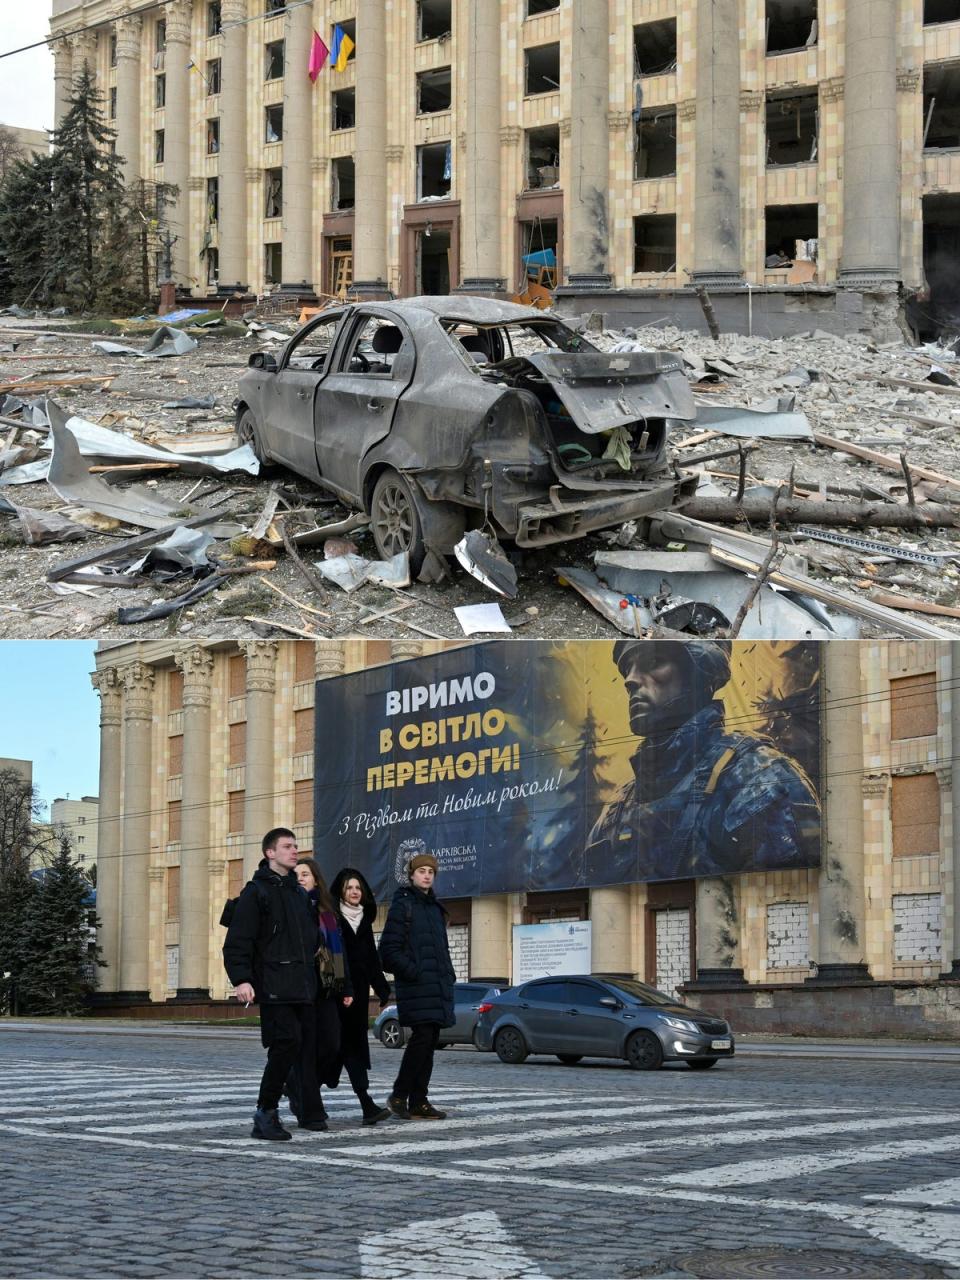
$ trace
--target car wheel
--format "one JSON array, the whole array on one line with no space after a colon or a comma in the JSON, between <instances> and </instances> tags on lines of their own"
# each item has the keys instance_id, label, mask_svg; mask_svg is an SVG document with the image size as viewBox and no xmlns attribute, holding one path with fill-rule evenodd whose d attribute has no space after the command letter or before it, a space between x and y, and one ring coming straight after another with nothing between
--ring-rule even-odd
<instances>
[{"instance_id":1,"label":"car wheel","mask_svg":"<svg viewBox=\"0 0 960 1280\"><path fill-rule=\"evenodd\" d=\"M529 1052L523 1036L516 1028L506 1027L497 1032L494 1042L494 1049L501 1061L508 1064L520 1064L525 1060Z\"/></svg>"},{"instance_id":2,"label":"car wheel","mask_svg":"<svg viewBox=\"0 0 960 1280\"><path fill-rule=\"evenodd\" d=\"M240 446L248 444L252 446L254 453L262 466L268 462L268 457L263 448L260 438L258 425L255 416L249 408L242 413L237 426L237 439Z\"/></svg>"},{"instance_id":3,"label":"car wheel","mask_svg":"<svg viewBox=\"0 0 960 1280\"><path fill-rule=\"evenodd\" d=\"M558 1054L557 1056L560 1062L566 1065L575 1065L581 1061L583 1055L573 1054Z\"/></svg>"},{"instance_id":4,"label":"car wheel","mask_svg":"<svg viewBox=\"0 0 960 1280\"><path fill-rule=\"evenodd\" d=\"M653 1033L646 1031L637 1031L631 1035L626 1044L626 1058L631 1068L638 1070L655 1070L661 1068L663 1061L663 1050L659 1040Z\"/></svg>"},{"instance_id":5,"label":"car wheel","mask_svg":"<svg viewBox=\"0 0 960 1280\"><path fill-rule=\"evenodd\" d=\"M377 550L385 560L405 551L409 556L411 575L415 577L422 565L425 551L417 499L409 482L396 472L389 469L381 474L374 487L371 504L372 531Z\"/></svg>"},{"instance_id":6,"label":"car wheel","mask_svg":"<svg viewBox=\"0 0 960 1280\"><path fill-rule=\"evenodd\" d=\"M718 1060L716 1057L704 1058L687 1060L687 1066L693 1069L706 1069L715 1066Z\"/></svg>"},{"instance_id":7,"label":"car wheel","mask_svg":"<svg viewBox=\"0 0 960 1280\"><path fill-rule=\"evenodd\" d=\"M379 1038L384 1046L391 1049L397 1049L401 1047L403 1038L402 1030L399 1022L395 1019L388 1019L381 1026L379 1032Z\"/></svg>"}]
</instances>

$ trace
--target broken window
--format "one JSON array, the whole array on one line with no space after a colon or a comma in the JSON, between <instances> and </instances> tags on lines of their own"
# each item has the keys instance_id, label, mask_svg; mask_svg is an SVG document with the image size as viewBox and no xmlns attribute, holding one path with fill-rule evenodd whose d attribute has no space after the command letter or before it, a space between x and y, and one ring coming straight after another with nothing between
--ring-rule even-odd
<instances>
[{"instance_id":1,"label":"broken window","mask_svg":"<svg viewBox=\"0 0 960 1280\"><path fill-rule=\"evenodd\" d=\"M267 43L264 49L264 80L268 81L282 78L284 74L284 63L285 41L281 39Z\"/></svg>"},{"instance_id":2,"label":"broken window","mask_svg":"<svg viewBox=\"0 0 960 1280\"><path fill-rule=\"evenodd\" d=\"M164 163L165 143L165 137L164 130L156 130L155 135L154 162L159 165Z\"/></svg>"},{"instance_id":3,"label":"broken window","mask_svg":"<svg viewBox=\"0 0 960 1280\"><path fill-rule=\"evenodd\" d=\"M285 12L287 0L266 0L265 7L265 14L268 15Z\"/></svg>"},{"instance_id":4,"label":"broken window","mask_svg":"<svg viewBox=\"0 0 960 1280\"><path fill-rule=\"evenodd\" d=\"M448 198L451 186L451 147L449 142L422 145L417 148L417 200Z\"/></svg>"},{"instance_id":5,"label":"broken window","mask_svg":"<svg viewBox=\"0 0 960 1280\"><path fill-rule=\"evenodd\" d=\"M164 52L166 48L166 21L161 19L156 22L155 29L155 50L158 54Z\"/></svg>"},{"instance_id":6,"label":"broken window","mask_svg":"<svg viewBox=\"0 0 960 1280\"><path fill-rule=\"evenodd\" d=\"M265 143L272 143L281 141L283 137L283 104L277 104L265 107Z\"/></svg>"},{"instance_id":7,"label":"broken window","mask_svg":"<svg viewBox=\"0 0 960 1280\"><path fill-rule=\"evenodd\" d=\"M768 167L788 166L815 162L817 157L819 118L817 91L813 90L787 95L768 95L766 106L766 163Z\"/></svg>"},{"instance_id":8,"label":"broken window","mask_svg":"<svg viewBox=\"0 0 960 1280\"><path fill-rule=\"evenodd\" d=\"M266 169L264 176L265 182L265 203L264 214L265 218L277 218L282 216L283 204L283 168Z\"/></svg>"},{"instance_id":9,"label":"broken window","mask_svg":"<svg viewBox=\"0 0 960 1280\"><path fill-rule=\"evenodd\" d=\"M111 87L109 91L109 98L108 117L111 119L116 119L117 113L117 87Z\"/></svg>"},{"instance_id":10,"label":"broken window","mask_svg":"<svg viewBox=\"0 0 960 1280\"><path fill-rule=\"evenodd\" d=\"M768 55L797 51L817 44L818 34L817 0L766 0L766 51Z\"/></svg>"},{"instance_id":11,"label":"broken window","mask_svg":"<svg viewBox=\"0 0 960 1280\"><path fill-rule=\"evenodd\" d=\"M264 278L265 284L279 284L282 279L282 242L269 242L264 245Z\"/></svg>"},{"instance_id":12,"label":"broken window","mask_svg":"<svg viewBox=\"0 0 960 1280\"><path fill-rule=\"evenodd\" d=\"M405 332L391 320L369 315L353 332L348 347L341 358L340 367L342 372L390 376L397 355L405 343L412 345L412 340L406 336Z\"/></svg>"},{"instance_id":13,"label":"broken window","mask_svg":"<svg viewBox=\"0 0 960 1280\"><path fill-rule=\"evenodd\" d=\"M649 108L641 112L636 124L634 179L639 180L676 175L677 150L676 127L676 110L672 108L661 109Z\"/></svg>"},{"instance_id":14,"label":"broken window","mask_svg":"<svg viewBox=\"0 0 960 1280\"><path fill-rule=\"evenodd\" d=\"M559 124L526 130L526 189L549 188L556 187L559 183L560 145Z\"/></svg>"},{"instance_id":15,"label":"broken window","mask_svg":"<svg viewBox=\"0 0 960 1280\"><path fill-rule=\"evenodd\" d=\"M818 207L816 203L791 205L767 206L765 210L765 265L768 270L791 266L795 261L815 258L818 233ZM798 241L802 247L798 249Z\"/></svg>"},{"instance_id":16,"label":"broken window","mask_svg":"<svg viewBox=\"0 0 960 1280\"><path fill-rule=\"evenodd\" d=\"M417 114L427 114L447 110L451 107L452 85L451 67L442 68L421 72L416 76L417 96Z\"/></svg>"},{"instance_id":17,"label":"broken window","mask_svg":"<svg viewBox=\"0 0 960 1280\"><path fill-rule=\"evenodd\" d=\"M558 9L559 7L559 0L527 0L527 15L528 17Z\"/></svg>"},{"instance_id":18,"label":"broken window","mask_svg":"<svg viewBox=\"0 0 960 1280\"><path fill-rule=\"evenodd\" d=\"M452 28L451 11L452 7L451 0L417 0L417 43L443 38L451 33Z\"/></svg>"},{"instance_id":19,"label":"broken window","mask_svg":"<svg viewBox=\"0 0 960 1280\"><path fill-rule=\"evenodd\" d=\"M109 42L109 66L114 69L117 65L117 37L115 32L111 32Z\"/></svg>"},{"instance_id":20,"label":"broken window","mask_svg":"<svg viewBox=\"0 0 960 1280\"><path fill-rule=\"evenodd\" d=\"M207 6L207 33L208 37L213 37L221 34L222 26L221 4L219 0L213 0Z\"/></svg>"},{"instance_id":21,"label":"broken window","mask_svg":"<svg viewBox=\"0 0 960 1280\"><path fill-rule=\"evenodd\" d=\"M207 281L208 286L215 287L218 281L219 275L219 252L216 247L210 246L206 249Z\"/></svg>"},{"instance_id":22,"label":"broken window","mask_svg":"<svg viewBox=\"0 0 960 1280\"><path fill-rule=\"evenodd\" d=\"M954 149L960 147L960 76L955 65L929 65L925 67L923 79L924 135L923 145L925 150Z\"/></svg>"},{"instance_id":23,"label":"broken window","mask_svg":"<svg viewBox=\"0 0 960 1280\"><path fill-rule=\"evenodd\" d=\"M560 83L560 43L554 43L525 49L525 93L529 96L558 91Z\"/></svg>"},{"instance_id":24,"label":"broken window","mask_svg":"<svg viewBox=\"0 0 960 1280\"><path fill-rule=\"evenodd\" d=\"M672 214L638 216L634 218L634 264L633 269L635 273L668 273L674 271L676 266L676 216Z\"/></svg>"},{"instance_id":25,"label":"broken window","mask_svg":"<svg viewBox=\"0 0 960 1280\"><path fill-rule=\"evenodd\" d=\"M209 224L216 224L219 220L219 177L209 177L207 180L207 216Z\"/></svg>"},{"instance_id":26,"label":"broken window","mask_svg":"<svg viewBox=\"0 0 960 1280\"><path fill-rule=\"evenodd\" d=\"M207 154L214 155L219 153L220 147L220 121L218 117L207 119L206 126L206 150Z\"/></svg>"},{"instance_id":27,"label":"broken window","mask_svg":"<svg viewBox=\"0 0 960 1280\"><path fill-rule=\"evenodd\" d=\"M166 77L164 73L155 77L155 109L161 109L165 107L166 97Z\"/></svg>"},{"instance_id":28,"label":"broken window","mask_svg":"<svg viewBox=\"0 0 960 1280\"><path fill-rule=\"evenodd\" d=\"M665 73L675 70L677 59L677 42L676 19L672 18L634 26L633 35L634 59L634 77L640 77Z\"/></svg>"},{"instance_id":29,"label":"broken window","mask_svg":"<svg viewBox=\"0 0 960 1280\"><path fill-rule=\"evenodd\" d=\"M214 96L220 94L222 85L221 80L221 61L218 57L217 59L208 60L206 78L208 96Z\"/></svg>"},{"instance_id":30,"label":"broken window","mask_svg":"<svg viewBox=\"0 0 960 1280\"><path fill-rule=\"evenodd\" d=\"M355 176L353 156L334 158L332 165L332 210L346 210L354 208Z\"/></svg>"},{"instance_id":31,"label":"broken window","mask_svg":"<svg viewBox=\"0 0 960 1280\"><path fill-rule=\"evenodd\" d=\"M932 25L960 20L960 0L924 0L923 11L923 25Z\"/></svg>"},{"instance_id":32,"label":"broken window","mask_svg":"<svg viewBox=\"0 0 960 1280\"><path fill-rule=\"evenodd\" d=\"M356 119L356 93L354 88L335 90L331 96L331 117L333 130L349 129L355 127Z\"/></svg>"}]
</instances>

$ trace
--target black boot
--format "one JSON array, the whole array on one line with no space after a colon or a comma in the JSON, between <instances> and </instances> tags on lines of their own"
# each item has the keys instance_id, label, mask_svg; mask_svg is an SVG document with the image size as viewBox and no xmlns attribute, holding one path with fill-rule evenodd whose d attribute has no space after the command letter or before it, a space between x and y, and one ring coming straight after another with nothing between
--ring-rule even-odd
<instances>
[{"instance_id":1,"label":"black boot","mask_svg":"<svg viewBox=\"0 0 960 1280\"><path fill-rule=\"evenodd\" d=\"M276 1109L266 1110L258 1108L254 1116L251 1137L259 1139L284 1141L292 1139L292 1134L283 1127Z\"/></svg>"},{"instance_id":2,"label":"black boot","mask_svg":"<svg viewBox=\"0 0 960 1280\"><path fill-rule=\"evenodd\" d=\"M325 1116L309 1120L304 1120L298 1121L298 1127L307 1130L314 1132L324 1132L328 1131L327 1120Z\"/></svg>"},{"instance_id":3,"label":"black boot","mask_svg":"<svg viewBox=\"0 0 960 1280\"><path fill-rule=\"evenodd\" d=\"M363 1113L363 1125L374 1125L380 1121L390 1119L391 1111L378 1105L368 1093L361 1093L359 1097Z\"/></svg>"},{"instance_id":4,"label":"black boot","mask_svg":"<svg viewBox=\"0 0 960 1280\"><path fill-rule=\"evenodd\" d=\"M387 1106L392 1115L400 1119L407 1120L411 1119L411 1114L408 1108L407 1099L392 1094L387 1101Z\"/></svg>"}]
</instances>

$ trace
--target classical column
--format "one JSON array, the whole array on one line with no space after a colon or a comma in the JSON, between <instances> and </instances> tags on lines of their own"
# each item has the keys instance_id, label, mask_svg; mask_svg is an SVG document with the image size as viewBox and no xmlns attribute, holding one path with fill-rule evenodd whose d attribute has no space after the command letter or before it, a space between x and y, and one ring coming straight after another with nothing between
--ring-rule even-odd
<instances>
[{"instance_id":1,"label":"classical column","mask_svg":"<svg viewBox=\"0 0 960 1280\"><path fill-rule=\"evenodd\" d=\"M386 282L387 262L386 104L386 28L382 0L356 0L357 46L355 154L355 206L353 283L349 291L351 297L378 297L391 296Z\"/></svg>"},{"instance_id":2,"label":"classical column","mask_svg":"<svg viewBox=\"0 0 960 1280\"><path fill-rule=\"evenodd\" d=\"M596 290L610 287L609 258L609 139L607 117L610 101L609 78L609 5L592 0L571 0L572 47L570 61L570 131L566 165L559 176L564 193L565 213L564 238L568 288Z\"/></svg>"},{"instance_id":3,"label":"classical column","mask_svg":"<svg viewBox=\"0 0 960 1280\"><path fill-rule=\"evenodd\" d=\"M342 642L334 641L319 641L316 646L315 653L315 670L317 680L343 674L345 670L345 654Z\"/></svg>"},{"instance_id":4,"label":"classical column","mask_svg":"<svg viewBox=\"0 0 960 1280\"><path fill-rule=\"evenodd\" d=\"M740 915L736 880L731 877L713 877L698 880L696 884L696 983L712 983L725 986L744 984L744 979L740 950Z\"/></svg>"},{"instance_id":5,"label":"classical column","mask_svg":"<svg viewBox=\"0 0 960 1280\"><path fill-rule=\"evenodd\" d=\"M591 951L591 972L610 976L633 977L631 946L631 891L629 885L590 889Z\"/></svg>"},{"instance_id":6,"label":"classical column","mask_svg":"<svg viewBox=\"0 0 960 1280\"><path fill-rule=\"evenodd\" d=\"M740 211L740 89L738 0L700 0L697 5L696 64L694 265L693 282L714 287L741 283L742 279Z\"/></svg>"},{"instance_id":7,"label":"classical column","mask_svg":"<svg viewBox=\"0 0 960 1280\"><path fill-rule=\"evenodd\" d=\"M97 914L100 920L98 939L107 968L101 971L98 988L103 992L117 992L120 980L121 792L121 723L122 681L117 669L109 666L94 673L92 682L100 697L100 740L97 881Z\"/></svg>"},{"instance_id":8,"label":"classical column","mask_svg":"<svg viewBox=\"0 0 960 1280\"><path fill-rule=\"evenodd\" d=\"M424 642L415 640L401 639L391 641L391 657L395 660L406 660L423 656L425 651Z\"/></svg>"},{"instance_id":9,"label":"classical column","mask_svg":"<svg viewBox=\"0 0 960 1280\"><path fill-rule=\"evenodd\" d=\"M503 280L500 274L500 48L502 37L498 4L473 4L468 7L464 36L466 44L466 125L461 141L457 186L461 201L461 232L462 282L457 288L458 292L490 294L503 289Z\"/></svg>"},{"instance_id":10,"label":"classical column","mask_svg":"<svg viewBox=\"0 0 960 1280\"><path fill-rule=\"evenodd\" d=\"M222 34L221 85L219 213L219 292L247 291L247 191L246 187L247 101L246 76L247 0L221 0Z\"/></svg>"},{"instance_id":11,"label":"classical column","mask_svg":"<svg viewBox=\"0 0 960 1280\"><path fill-rule=\"evenodd\" d=\"M209 650L198 644L176 650L175 661L183 674L183 736L179 913L179 981L177 998L184 1000L206 999L209 994L208 966L210 825L210 716L213 657Z\"/></svg>"},{"instance_id":12,"label":"classical column","mask_svg":"<svg viewBox=\"0 0 960 1280\"><path fill-rule=\"evenodd\" d=\"M189 69L191 58L191 0L173 0L164 10L166 25L166 49L164 59L166 90L164 117L164 154L163 181L178 187L175 203L169 207L167 216L171 231L178 238L173 248L173 274L175 282L182 288L188 287L196 269L194 257L190 252L189 233L190 109L191 73Z\"/></svg>"},{"instance_id":13,"label":"classical column","mask_svg":"<svg viewBox=\"0 0 960 1280\"><path fill-rule=\"evenodd\" d=\"M944 962L952 958L952 966L946 975L955 980L960 979L960 642L954 640L951 644L950 683L951 711L950 716L951 798L952 888L953 921L952 936L952 955L944 955Z\"/></svg>"},{"instance_id":14,"label":"classical column","mask_svg":"<svg viewBox=\"0 0 960 1280\"><path fill-rule=\"evenodd\" d=\"M859 708L862 695L859 644L822 644L824 696L823 735L825 745L824 756L823 836L819 888L819 942L816 974L805 981L831 983L869 980L871 975L865 963L864 840L864 776L863 733Z\"/></svg>"},{"instance_id":15,"label":"classical column","mask_svg":"<svg viewBox=\"0 0 960 1280\"><path fill-rule=\"evenodd\" d=\"M312 85L307 74L313 30L312 5L302 5L286 11L285 26L284 109L283 130L283 235L282 288L296 292L313 291L312 230Z\"/></svg>"},{"instance_id":16,"label":"classical column","mask_svg":"<svg viewBox=\"0 0 960 1280\"><path fill-rule=\"evenodd\" d=\"M899 246L899 211L900 191L896 97L898 0L847 0L845 12L846 30L844 46L845 70L843 198L844 219L840 282L861 289L896 284L900 275Z\"/></svg>"},{"instance_id":17,"label":"classical column","mask_svg":"<svg viewBox=\"0 0 960 1280\"><path fill-rule=\"evenodd\" d=\"M511 928L509 895L501 894L474 898L471 907L469 976L471 980L486 981L494 985L509 984L511 977L508 964L510 933Z\"/></svg>"},{"instance_id":18,"label":"classical column","mask_svg":"<svg viewBox=\"0 0 960 1280\"><path fill-rule=\"evenodd\" d=\"M124 160L124 180L129 184L141 176L141 161L139 140L141 119L140 102L140 58L142 43L142 24L139 16L121 18L115 25L117 62L116 73L117 104L115 125L117 133L116 147L118 155Z\"/></svg>"},{"instance_id":19,"label":"classical column","mask_svg":"<svg viewBox=\"0 0 960 1280\"><path fill-rule=\"evenodd\" d=\"M145 999L149 996L149 882L151 787L151 740L153 713L154 671L144 663L135 662L122 668L124 691L123 823L121 855L123 859L120 942L120 990L124 996Z\"/></svg>"},{"instance_id":20,"label":"classical column","mask_svg":"<svg viewBox=\"0 0 960 1280\"><path fill-rule=\"evenodd\" d=\"M257 640L242 642L241 648L246 658L246 744L244 822L245 845L244 872L247 877L252 875L261 860L261 839L267 831L277 826L292 827L291 800L282 799L283 810L278 810L274 794L274 710L278 642Z\"/></svg>"},{"instance_id":21,"label":"classical column","mask_svg":"<svg viewBox=\"0 0 960 1280\"><path fill-rule=\"evenodd\" d=\"M67 110L72 87L73 63L69 37L60 37L51 45L54 59L55 108L54 109L54 129L59 128L62 119Z\"/></svg>"}]
</instances>

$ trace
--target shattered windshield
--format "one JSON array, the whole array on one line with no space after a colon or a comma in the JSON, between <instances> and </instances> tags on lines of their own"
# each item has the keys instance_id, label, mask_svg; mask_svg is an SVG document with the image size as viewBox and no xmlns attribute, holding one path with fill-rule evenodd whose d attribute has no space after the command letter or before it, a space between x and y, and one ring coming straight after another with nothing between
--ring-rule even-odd
<instances>
[{"instance_id":1,"label":"shattered windshield","mask_svg":"<svg viewBox=\"0 0 960 1280\"><path fill-rule=\"evenodd\" d=\"M567 353L592 352L598 350L582 336L554 319L483 325L447 320L439 321L449 337L458 347L461 354L474 366L489 365L516 356L524 356L539 352L557 350Z\"/></svg>"}]
</instances>

